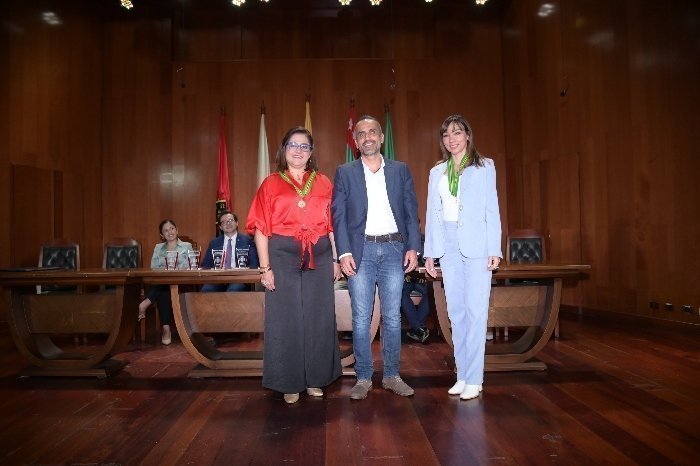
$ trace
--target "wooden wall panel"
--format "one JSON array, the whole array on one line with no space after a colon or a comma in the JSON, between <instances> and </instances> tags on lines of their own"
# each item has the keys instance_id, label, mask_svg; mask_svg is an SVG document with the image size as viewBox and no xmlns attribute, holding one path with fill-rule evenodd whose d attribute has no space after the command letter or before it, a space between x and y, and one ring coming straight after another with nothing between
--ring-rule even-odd
<instances>
[{"instance_id":1,"label":"wooden wall panel","mask_svg":"<svg viewBox=\"0 0 700 466\"><path fill-rule=\"evenodd\" d=\"M141 242L144 253L144 263L149 263L152 245L158 238L158 225L161 219L175 217L173 210L173 194L183 190L183 165L172 149L172 89L175 73L170 60L171 50L170 46L171 36L170 22L162 20L139 20L124 22L112 22L105 26L104 37L105 45L103 98L104 104L103 169L100 175L105 202L101 222L104 226L104 240L114 237L133 237Z\"/></svg>"},{"instance_id":2,"label":"wooden wall panel","mask_svg":"<svg viewBox=\"0 0 700 466\"><path fill-rule=\"evenodd\" d=\"M71 233L76 241L81 241L81 257L90 260L101 255L101 239L102 235L100 178L102 151L101 103L102 25L99 9L94 2L82 0L26 2L11 0L3 4L3 25L0 31L3 66L1 86L8 106L2 106L3 135L0 156L4 181L1 213L5 221L0 222L0 266L35 264L36 259L30 261L23 253L15 258L19 263L10 263L10 249L37 253L41 242L37 236L17 230L10 220L10 212L20 212L28 207L32 209L31 215L38 219L51 219L51 225L33 225L44 233L60 235ZM44 184L42 173L51 173L59 182L53 195L61 209L55 213L51 196L30 207L24 198L13 195L30 187ZM24 166L29 177L13 189L8 177L12 173L11 166Z\"/></svg>"},{"instance_id":3,"label":"wooden wall panel","mask_svg":"<svg viewBox=\"0 0 700 466\"><path fill-rule=\"evenodd\" d=\"M9 260L5 266L37 267L40 245L52 239L54 231L54 210L43 206L54 204L54 173L50 170L18 165L13 165L11 171L11 184L12 214L8 223L13 226L11 240L7 242L13 246L8 250Z\"/></svg>"},{"instance_id":4,"label":"wooden wall panel","mask_svg":"<svg viewBox=\"0 0 700 466\"><path fill-rule=\"evenodd\" d=\"M584 307L695 322L700 301L698 275L684 272L686 265L700 262L700 251L696 244L700 231L700 204L696 179L700 162L690 136L700 122L698 115L700 68L697 51L700 32L694 26L700 19L700 9L696 2L684 1L661 5L652 1L601 2L597 1L554 2L548 15L537 1L512 2L504 21L504 62L506 139L508 152L508 191L511 226L540 228L549 235L549 256L554 260L579 260L593 265L593 272L578 290L567 290L564 301ZM674 303L674 312L649 310L650 300ZM678 311L683 304L694 305L694 316Z\"/></svg>"},{"instance_id":5,"label":"wooden wall panel","mask_svg":"<svg viewBox=\"0 0 700 466\"><path fill-rule=\"evenodd\" d=\"M225 105L234 208L244 220L255 188L260 106L265 102L268 142L272 156L285 129L303 122L305 94L309 94L320 168L330 176L344 159L347 107L353 97L358 113L370 113L384 120L384 105L390 105L397 156L412 168L423 217L428 171L438 157L437 129L446 115L460 111L471 121L479 150L496 160L504 230L532 226L545 232L552 260L589 262L595 267L588 281L564 292L565 304L693 321L676 309L682 304L700 305L698 276L684 270L699 261L698 186L699 158L692 139L699 118L698 3L686 0L664 5L650 0L553 2L550 11L534 0L489 2L485 8L457 0L387 2L375 9L356 1L349 9L314 0L272 5L251 1L240 10L215 0L177 3L151 2L127 12L114 4L79 0L32 2L9 1L0 36L0 97L9 110L0 117L0 157L3 198L0 215L7 220L13 207L7 172L12 164L59 173L59 227L80 237L83 267L99 266L103 241L114 236L133 236L143 243L145 260L158 237L157 224L164 218L176 219L181 231L204 245L215 232L213 223L220 106ZM0 227L0 248L15 247L9 220ZM36 20L49 5L63 22L57 27ZM648 300L676 303L675 313L647 310Z\"/></svg>"},{"instance_id":6,"label":"wooden wall panel","mask_svg":"<svg viewBox=\"0 0 700 466\"><path fill-rule=\"evenodd\" d=\"M157 23L162 32L148 34L152 41L143 47L131 39L137 29L157 27L151 19L109 24L106 33L105 92L105 192L121 189L116 184L123 184L127 199L113 201L105 212L105 237L127 234L141 240L145 252L158 240L157 225L166 216L175 219L180 231L204 245L215 233L214 220L220 107L224 105L233 203L243 227L256 186L260 106L266 105L266 127L272 160L284 132L292 126L303 124L305 96L311 94L311 112L317 155L321 170L332 178L336 167L344 161L349 100L354 97L358 114L371 113L384 122L384 104L390 105L397 158L408 162L413 172L420 205L420 216L424 215L428 171L439 157L437 130L443 119L453 112L463 112L473 124L481 151L496 159L500 183L505 184L505 153L503 141L500 26L492 10L484 10L488 21L473 17L464 23L471 8L453 8L458 14L439 13L432 27L419 15L436 10L423 2L414 2L396 21L395 52L386 49L391 43L391 28L386 9L355 8L348 17L315 16L306 24L298 11L285 19L282 14L289 9L279 5L265 26L257 16L263 6L254 6L249 13L222 13L225 22L210 11L195 15L193 10L178 13L169 36L166 22ZM175 60L169 63L170 99L170 127L155 121L159 116L140 107L168 107L161 92L133 96L130 89L153 87L167 64L160 59L170 47L170 36L177 38L172 48ZM481 72L455 73L455 60L474 64ZM346 48L338 30L352 30L352 49ZM161 152L143 152L144 143L169 149ZM438 30L441 38L451 40L442 48L433 44ZM275 41L287 33L292 46ZM142 174L133 173L134 162L144 165ZM123 69L137 74L136 82L121 73ZM419 23L422 33L413 35L407 33ZM250 44L265 39L265 49ZM141 207L135 212L128 211L135 202ZM368 23L354 21L365 14ZM118 227L109 217L122 219ZM278 28L270 37L263 33ZM238 28L245 32L236 40Z\"/></svg>"},{"instance_id":7,"label":"wooden wall panel","mask_svg":"<svg viewBox=\"0 0 700 466\"><path fill-rule=\"evenodd\" d=\"M10 162L10 128L12 117L10 102L11 97L10 90L10 34L0 31L0 258L0 267L12 264L12 229L11 225L12 215L12 207L9 201L12 196L12 172ZM3 305L7 303L10 297L6 296ZM3 307L0 307L0 316L3 316Z\"/></svg>"}]
</instances>

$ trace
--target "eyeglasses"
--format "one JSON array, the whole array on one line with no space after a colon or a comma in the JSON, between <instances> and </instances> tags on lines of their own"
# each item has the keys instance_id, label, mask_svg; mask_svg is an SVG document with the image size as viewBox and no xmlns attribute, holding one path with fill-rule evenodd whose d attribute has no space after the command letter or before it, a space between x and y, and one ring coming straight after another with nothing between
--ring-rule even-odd
<instances>
[{"instance_id":1,"label":"eyeglasses","mask_svg":"<svg viewBox=\"0 0 700 466\"><path fill-rule=\"evenodd\" d=\"M226 220L222 220L220 223L220 225L230 225L234 223L236 221L233 219L230 219Z\"/></svg>"},{"instance_id":2,"label":"eyeglasses","mask_svg":"<svg viewBox=\"0 0 700 466\"><path fill-rule=\"evenodd\" d=\"M301 152L309 152L311 151L313 147L309 144L304 143L300 144L297 143L292 141L289 141L286 145L287 149L292 151L301 150Z\"/></svg>"}]
</instances>

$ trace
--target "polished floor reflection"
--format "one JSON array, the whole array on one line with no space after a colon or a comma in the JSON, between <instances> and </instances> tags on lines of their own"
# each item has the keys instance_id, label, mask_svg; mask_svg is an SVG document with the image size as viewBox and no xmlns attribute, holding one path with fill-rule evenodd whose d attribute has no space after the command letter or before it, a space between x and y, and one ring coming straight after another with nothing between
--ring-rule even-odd
<instances>
[{"instance_id":1,"label":"polished floor reflection","mask_svg":"<svg viewBox=\"0 0 700 466\"><path fill-rule=\"evenodd\" d=\"M85 378L16 378L25 363L12 344L6 324L0 324L0 464L194 464L199 465L262 464L335 465L360 464L383 465L545 464L696 464L700 449L700 331L589 319L582 321L568 314L561 319L561 340L549 342L540 357L550 368L545 372L487 372L482 397L464 402L445 393L455 380L445 360L450 348L433 334L428 345L405 340L402 355L402 376L416 391L415 397L403 398L381 389L380 363L368 399L354 402L348 398L354 379L345 377L328 387L322 400L303 395L297 404L285 405L280 394L261 389L259 378L187 379L194 362L177 339L167 347L158 344L157 335L149 335L149 343L133 345L118 357L131 362L120 374L105 380ZM222 345L254 348L261 343L256 335L231 335L219 341ZM374 345L376 358L379 354L379 342Z\"/></svg>"}]
</instances>

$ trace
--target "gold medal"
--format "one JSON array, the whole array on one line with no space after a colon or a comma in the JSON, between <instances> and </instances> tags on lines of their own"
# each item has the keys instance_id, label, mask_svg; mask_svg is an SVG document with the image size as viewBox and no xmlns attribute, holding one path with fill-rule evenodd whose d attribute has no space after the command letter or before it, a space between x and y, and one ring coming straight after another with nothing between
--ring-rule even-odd
<instances>
[{"instance_id":1,"label":"gold medal","mask_svg":"<svg viewBox=\"0 0 700 466\"><path fill-rule=\"evenodd\" d=\"M286 182L292 186L300 197L300 199L297 204L299 208L305 208L306 204L303 198L310 192L317 173L316 171L312 171L305 184L303 189L299 189L289 178L285 172L279 172L280 177Z\"/></svg>"}]
</instances>

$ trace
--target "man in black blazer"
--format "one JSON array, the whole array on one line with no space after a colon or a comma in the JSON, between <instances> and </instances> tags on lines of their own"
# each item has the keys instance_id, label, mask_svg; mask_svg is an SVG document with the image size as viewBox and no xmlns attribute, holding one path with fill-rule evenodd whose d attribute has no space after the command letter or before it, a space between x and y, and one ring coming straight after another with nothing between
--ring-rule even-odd
<instances>
[{"instance_id":1,"label":"man in black blazer","mask_svg":"<svg viewBox=\"0 0 700 466\"><path fill-rule=\"evenodd\" d=\"M412 177L406 164L383 158L380 151L384 137L379 120L370 116L362 116L354 127L354 137L361 154L361 158L338 167L335 176L333 197L331 206L336 247L342 270L348 279L353 321L353 345L357 382L351 391L351 399L364 399L372 388L373 360L369 335L376 286L381 297L383 374L382 386L402 396L411 396L415 392L399 376L401 340L401 302L404 274L415 269L421 242L417 210L417 202Z\"/></svg>"},{"instance_id":2,"label":"man in black blazer","mask_svg":"<svg viewBox=\"0 0 700 466\"><path fill-rule=\"evenodd\" d=\"M210 243L204 256L201 261L203 268L212 268L214 267L212 250L224 250L226 254L225 268L233 268L237 267L240 259L239 254L247 250L247 255L246 268L259 268L259 261L255 244L253 240L250 236L238 232L238 218L233 212L226 210L221 213L219 217L219 228L224 234L213 239ZM249 285L242 283L232 283L228 284L204 284L201 289L202 292L220 291L245 291L249 289Z\"/></svg>"}]
</instances>

